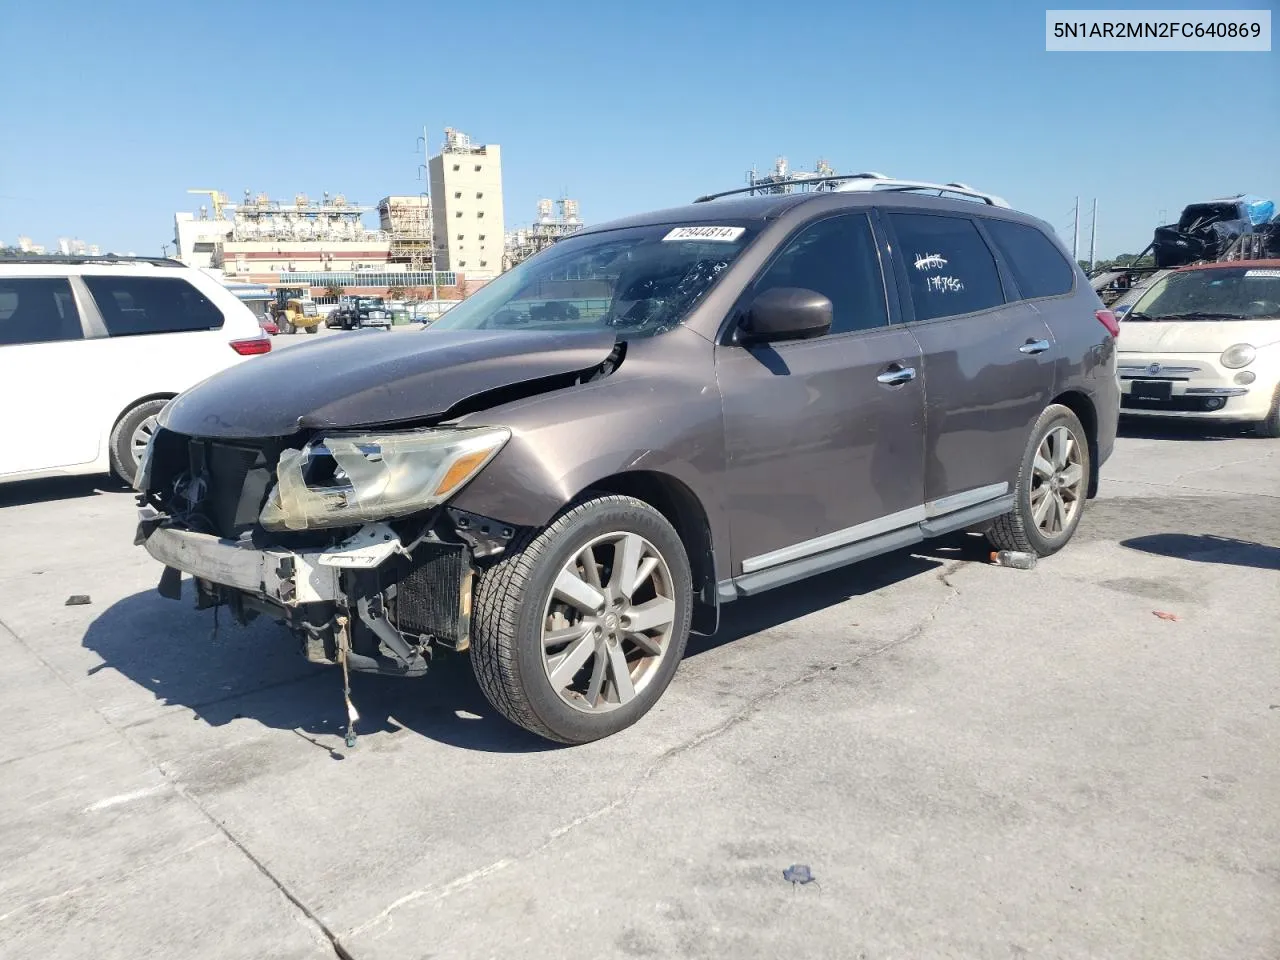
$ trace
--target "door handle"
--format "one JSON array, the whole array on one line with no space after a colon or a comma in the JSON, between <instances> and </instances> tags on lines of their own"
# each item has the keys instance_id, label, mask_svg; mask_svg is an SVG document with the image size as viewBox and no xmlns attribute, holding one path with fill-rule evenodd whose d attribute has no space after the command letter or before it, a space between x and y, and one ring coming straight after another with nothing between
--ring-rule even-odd
<instances>
[{"instance_id":1,"label":"door handle","mask_svg":"<svg viewBox=\"0 0 1280 960\"><path fill-rule=\"evenodd\" d=\"M916 371L914 367L905 367L895 364L877 376L877 380L882 384L894 386L904 384L915 379Z\"/></svg>"},{"instance_id":2,"label":"door handle","mask_svg":"<svg viewBox=\"0 0 1280 960\"><path fill-rule=\"evenodd\" d=\"M1041 340L1029 340L1018 348L1021 353L1032 355L1039 354L1048 351L1051 345L1047 340L1039 339Z\"/></svg>"}]
</instances>

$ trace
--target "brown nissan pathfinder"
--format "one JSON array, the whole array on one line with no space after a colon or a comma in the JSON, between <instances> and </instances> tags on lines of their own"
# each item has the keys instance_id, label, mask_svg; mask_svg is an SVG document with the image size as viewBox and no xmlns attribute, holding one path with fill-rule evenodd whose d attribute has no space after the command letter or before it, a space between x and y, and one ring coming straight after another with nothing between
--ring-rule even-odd
<instances>
[{"instance_id":1,"label":"brown nissan pathfinder","mask_svg":"<svg viewBox=\"0 0 1280 960\"><path fill-rule=\"evenodd\" d=\"M262 613L285 623L312 661L396 676L421 676L437 650L467 651L487 698L512 721L553 740L578 743L618 732L649 711L673 677L690 633L715 631L721 604L952 531L982 530L994 547L1051 555L1070 540L1113 444L1118 412L1114 322L1048 226L976 190L858 176L783 195L709 197L691 205L585 229L494 279L423 332L358 332L307 343L217 375L169 402L139 470L139 543L166 566L159 590L178 598L183 570L193 577L198 607L225 606L242 621Z\"/></svg>"}]
</instances>

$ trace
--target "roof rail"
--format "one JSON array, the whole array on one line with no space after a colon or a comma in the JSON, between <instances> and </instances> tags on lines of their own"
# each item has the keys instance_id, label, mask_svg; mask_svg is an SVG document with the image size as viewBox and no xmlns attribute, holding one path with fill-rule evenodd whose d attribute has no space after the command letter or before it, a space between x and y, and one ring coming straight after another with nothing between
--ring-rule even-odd
<instances>
[{"instance_id":1,"label":"roof rail","mask_svg":"<svg viewBox=\"0 0 1280 960\"><path fill-rule=\"evenodd\" d=\"M0 264L48 265L73 265L123 263L144 263L165 267L186 267L187 265L179 260L167 257L132 256L110 254L106 255L60 255L0 254Z\"/></svg>"},{"instance_id":2,"label":"roof rail","mask_svg":"<svg viewBox=\"0 0 1280 960\"><path fill-rule=\"evenodd\" d=\"M976 190L963 183L940 184L924 181L901 180L874 172L852 174L771 179L748 186L706 195L697 198L694 202L701 203L728 196L746 193L772 193L777 187L808 186L815 191L846 192L883 190L907 192L936 191L940 197L949 194L980 201L993 206L1009 207L1008 203L1000 197Z\"/></svg>"}]
</instances>

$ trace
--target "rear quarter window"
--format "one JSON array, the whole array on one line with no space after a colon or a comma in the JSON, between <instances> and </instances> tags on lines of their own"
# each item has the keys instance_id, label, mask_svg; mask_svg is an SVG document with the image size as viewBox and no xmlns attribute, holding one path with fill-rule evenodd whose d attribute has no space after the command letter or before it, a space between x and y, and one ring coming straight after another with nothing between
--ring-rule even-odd
<instances>
[{"instance_id":1,"label":"rear quarter window","mask_svg":"<svg viewBox=\"0 0 1280 960\"><path fill-rule=\"evenodd\" d=\"M1002 220L984 219L984 225L1006 261L1023 298L1032 299L1067 294L1074 288L1075 271L1053 241L1033 226Z\"/></svg>"},{"instance_id":2,"label":"rear quarter window","mask_svg":"<svg viewBox=\"0 0 1280 960\"><path fill-rule=\"evenodd\" d=\"M172 277L83 276L83 280L94 298L110 336L115 337L221 329L224 319L222 312L186 279Z\"/></svg>"}]
</instances>

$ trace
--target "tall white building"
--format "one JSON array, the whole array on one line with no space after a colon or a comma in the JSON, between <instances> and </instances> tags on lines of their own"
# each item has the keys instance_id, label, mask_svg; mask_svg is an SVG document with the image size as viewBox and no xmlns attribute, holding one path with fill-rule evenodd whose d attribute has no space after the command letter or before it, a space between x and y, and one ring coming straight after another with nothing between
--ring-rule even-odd
<instances>
[{"instance_id":1,"label":"tall white building","mask_svg":"<svg viewBox=\"0 0 1280 960\"><path fill-rule=\"evenodd\" d=\"M487 280L501 273L504 250L505 230L501 169L501 149L497 144L476 145L463 133L448 127L445 132L445 143L440 154L430 159L429 164L436 262L438 270L453 271L476 280Z\"/></svg>"}]
</instances>

